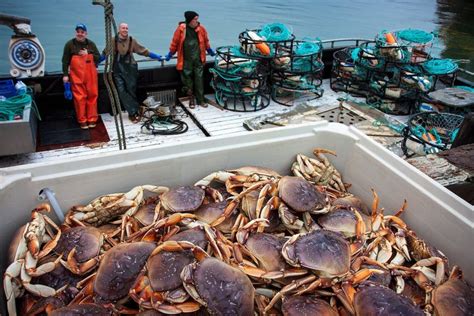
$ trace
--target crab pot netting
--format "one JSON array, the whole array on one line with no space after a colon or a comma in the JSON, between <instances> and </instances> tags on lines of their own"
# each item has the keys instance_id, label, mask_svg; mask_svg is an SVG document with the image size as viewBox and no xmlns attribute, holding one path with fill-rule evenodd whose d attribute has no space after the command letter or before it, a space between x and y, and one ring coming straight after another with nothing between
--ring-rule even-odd
<instances>
[{"instance_id":1,"label":"crab pot netting","mask_svg":"<svg viewBox=\"0 0 474 316\"><path fill-rule=\"evenodd\" d=\"M427 112L422 112L411 117L408 122L404 132L404 139L402 145L404 152L407 156L406 141L410 139L417 142L423 144L425 148L432 147L442 150L449 149L454 141L458 133L463 121L463 116L449 113Z\"/></svg>"},{"instance_id":2,"label":"crab pot netting","mask_svg":"<svg viewBox=\"0 0 474 316\"><path fill-rule=\"evenodd\" d=\"M213 76L211 84L215 92L216 100L218 104L226 109L233 111L245 112L250 111L257 111L264 108L269 105L269 97L265 96L267 88L266 80L268 73L267 67L258 60L241 54L239 48L234 46L226 46L217 48L214 68L210 70Z\"/></svg>"},{"instance_id":3,"label":"crab pot netting","mask_svg":"<svg viewBox=\"0 0 474 316\"><path fill-rule=\"evenodd\" d=\"M292 105L303 100L307 101L321 97L324 91L320 87L322 83L322 77L324 66L321 59L322 55L322 45L319 40L313 41L294 41L293 50L288 54L278 57L272 58L271 65L272 99L276 102L285 105Z\"/></svg>"},{"instance_id":4,"label":"crab pot netting","mask_svg":"<svg viewBox=\"0 0 474 316\"><path fill-rule=\"evenodd\" d=\"M269 39L260 35L264 29L259 29L255 30L247 30L239 34L239 40L241 47L241 52L249 56L261 58L272 58L284 56L290 54L293 49L293 42L296 37L292 34L288 34L284 37L278 37L274 36Z\"/></svg>"},{"instance_id":5,"label":"crab pot netting","mask_svg":"<svg viewBox=\"0 0 474 316\"><path fill-rule=\"evenodd\" d=\"M347 92L358 95L366 95L368 88L368 83L369 79L368 72L364 68L357 66L352 56L354 51L359 49L355 47L350 47L334 52L333 57L333 62L330 80L330 85L333 90Z\"/></svg>"},{"instance_id":6,"label":"crab pot netting","mask_svg":"<svg viewBox=\"0 0 474 316\"><path fill-rule=\"evenodd\" d=\"M400 45L407 48L410 58L410 62L414 63L418 63L423 62L429 59L431 55L432 48L437 37L433 32L429 33L425 31L421 30L413 29L404 29L398 31L392 32L395 39ZM386 38L385 36L379 40L386 42Z\"/></svg>"},{"instance_id":7,"label":"crab pot netting","mask_svg":"<svg viewBox=\"0 0 474 316\"><path fill-rule=\"evenodd\" d=\"M457 73L459 68L457 63L450 59L431 59L421 64L421 66L425 74L433 79L433 90L438 82L441 81L445 85L449 86L453 86L455 81L457 77Z\"/></svg>"},{"instance_id":8,"label":"crab pot netting","mask_svg":"<svg viewBox=\"0 0 474 316\"><path fill-rule=\"evenodd\" d=\"M368 106L376 108L385 113L393 115L408 115L414 112L418 107L420 103L420 99L413 95L408 95L404 98L398 99L397 100L386 98L381 97L377 94L373 92L373 90L369 89L366 98L366 103Z\"/></svg>"},{"instance_id":9,"label":"crab pot netting","mask_svg":"<svg viewBox=\"0 0 474 316\"><path fill-rule=\"evenodd\" d=\"M322 97L323 93L323 89L299 90L291 89L286 88L277 86L273 86L271 96L273 101L285 106L292 106L296 105L316 99Z\"/></svg>"}]
</instances>

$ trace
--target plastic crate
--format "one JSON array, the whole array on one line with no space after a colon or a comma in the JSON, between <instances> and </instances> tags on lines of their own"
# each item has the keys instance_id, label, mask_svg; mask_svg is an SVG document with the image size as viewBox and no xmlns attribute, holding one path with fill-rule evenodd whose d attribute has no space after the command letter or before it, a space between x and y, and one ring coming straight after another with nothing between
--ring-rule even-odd
<instances>
[{"instance_id":1,"label":"plastic crate","mask_svg":"<svg viewBox=\"0 0 474 316\"><path fill-rule=\"evenodd\" d=\"M355 128L336 123L320 122L207 138L203 140L183 142L176 144L133 149L86 157L69 158L60 161L4 168L0 180L0 215L2 219L0 226L0 251L5 254L14 231L28 220L31 211L38 203L37 197L40 190L47 187L53 190L64 212L76 204L84 204L101 195L116 192L125 192L137 185L148 184L163 185L169 187L192 184L214 171L232 169L247 165L267 166L283 174L289 174L291 164L299 152L311 157L314 147L328 148L337 151L337 157L328 157L342 175L345 182L353 184L349 191L359 196L370 205L372 198L371 188L376 189L386 214L393 214L407 199L408 207L402 217L417 234L445 253L450 259L450 264L460 265L467 280L474 284L474 256L470 255L474 236L473 207L469 204Z\"/></svg>"},{"instance_id":2,"label":"plastic crate","mask_svg":"<svg viewBox=\"0 0 474 316\"><path fill-rule=\"evenodd\" d=\"M0 80L0 96L4 96L5 98L9 98L14 96L18 94L17 93L13 80L9 79L7 80Z\"/></svg>"}]
</instances>

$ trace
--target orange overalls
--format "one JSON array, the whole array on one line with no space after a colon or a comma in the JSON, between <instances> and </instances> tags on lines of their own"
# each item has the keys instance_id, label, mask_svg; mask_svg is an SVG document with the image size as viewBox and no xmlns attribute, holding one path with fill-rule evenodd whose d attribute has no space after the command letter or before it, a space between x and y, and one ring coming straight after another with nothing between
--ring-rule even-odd
<instances>
[{"instance_id":1,"label":"orange overalls","mask_svg":"<svg viewBox=\"0 0 474 316\"><path fill-rule=\"evenodd\" d=\"M95 123L98 119L97 105L98 91L98 80L97 71L93 56L91 53L83 56L77 55L72 56L70 63L69 74L77 118L79 123Z\"/></svg>"}]
</instances>

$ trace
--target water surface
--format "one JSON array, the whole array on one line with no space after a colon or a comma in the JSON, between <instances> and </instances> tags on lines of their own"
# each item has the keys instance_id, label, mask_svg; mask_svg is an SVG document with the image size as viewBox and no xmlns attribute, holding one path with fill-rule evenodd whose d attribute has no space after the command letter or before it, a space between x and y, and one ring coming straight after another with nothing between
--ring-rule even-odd
<instances>
[{"instance_id":1,"label":"water surface","mask_svg":"<svg viewBox=\"0 0 474 316\"><path fill-rule=\"evenodd\" d=\"M474 70L474 22L474 1L470 0L333 0L329 1L313 0L299 0L295 1L269 0L258 1L242 0L174 1L139 0L114 0L116 22L126 21L129 25L131 34L152 51L164 55L168 50L170 40L178 22L183 20L183 12L187 10L197 11L200 15L200 20L209 32L212 47L238 44L238 34L246 29L258 28L266 23L281 22L291 27L297 38L319 38L324 39L353 37L366 38L373 38L376 33L382 30L395 30L407 28L415 28L439 33L440 37L434 50L434 54L459 59L470 59L472 64L466 67ZM0 5L0 13L23 16L32 19L32 31L38 36L46 51L47 57L46 70L50 72L61 70L61 59L64 43L74 36L74 25L79 22L88 24L89 38L95 41L101 51L104 46L104 23L103 8L87 0L1 0ZM8 41L13 32L3 25L0 29L0 75L9 71L9 65L7 53ZM154 63L143 63L141 67L150 66Z\"/></svg>"}]
</instances>

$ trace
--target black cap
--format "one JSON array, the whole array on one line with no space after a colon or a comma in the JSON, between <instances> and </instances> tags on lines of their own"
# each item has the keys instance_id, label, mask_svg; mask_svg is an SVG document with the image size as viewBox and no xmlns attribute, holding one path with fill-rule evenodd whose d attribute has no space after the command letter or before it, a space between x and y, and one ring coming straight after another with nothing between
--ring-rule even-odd
<instances>
[{"instance_id":1,"label":"black cap","mask_svg":"<svg viewBox=\"0 0 474 316\"><path fill-rule=\"evenodd\" d=\"M196 16L199 16L199 14L193 11L186 11L184 14L185 19L186 23L188 23L192 21Z\"/></svg>"}]
</instances>

